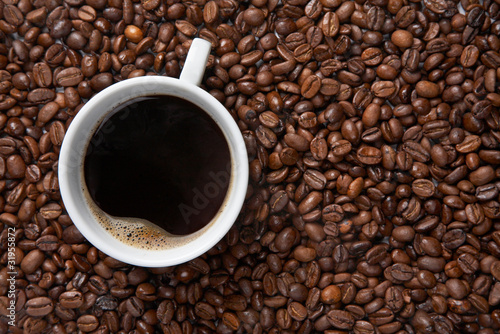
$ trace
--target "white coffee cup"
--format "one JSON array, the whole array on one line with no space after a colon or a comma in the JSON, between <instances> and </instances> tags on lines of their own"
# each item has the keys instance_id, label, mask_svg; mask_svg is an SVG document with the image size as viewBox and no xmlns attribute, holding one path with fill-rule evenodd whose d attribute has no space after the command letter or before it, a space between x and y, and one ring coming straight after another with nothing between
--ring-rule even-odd
<instances>
[{"instance_id":1,"label":"white coffee cup","mask_svg":"<svg viewBox=\"0 0 500 334\"><path fill-rule=\"evenodd\" d=\"M219 101L198 86L201 82L212 45L203 39L194 39L191 45L181 74L179 79L161 76L150 76L128 79L115 84L105 89L90 99L74 118L65 136L60 152L58 170L60 192L66 209L73 222L86 239L104 253L122 262L145 267L158 267L171 266L189 261L201 255L220 241L235 222L245 199L248 181L248 161L246 148L240 131L231 115ZM168 95L182 98L193 103L205 111L219 126L227 141L231 157L231 172L229 186L223 204L213 219L201 230L185 236L176 236L168 234L148 222L135 219L122 219L110 216L98 208L89 196L84 179L83 165L88 145L93 134L104 119L110 116L117 107L135 98L153 95ZM123 240L122 235L116 236L124 230L147 234L143 245L140 241L130 242Z\"/></svg>"}]
</instances>

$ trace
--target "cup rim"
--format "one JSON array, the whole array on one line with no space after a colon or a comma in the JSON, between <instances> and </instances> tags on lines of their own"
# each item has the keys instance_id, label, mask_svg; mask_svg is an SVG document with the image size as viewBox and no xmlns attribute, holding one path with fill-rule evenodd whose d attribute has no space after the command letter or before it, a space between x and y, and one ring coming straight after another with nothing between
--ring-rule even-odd
<instances>
[{"instance_id":1,"label":"cup rim","mask_svg":"<svg viewBox=\"0 0 500 334\"><path fill-rule=\"evenodd\" d=\"M244 140L236 123L225 107L214 97L206 91L195 85L178 79L161 76L148 76L128 79L111 85L91 98L76 115L66 132L60 152L58 171L60 192L66 210L74 224L86 239L97 248L112 257L123 262L144 267L160 267L176 265L193 259L205 253L222 239L236 221L244 201L248 184L248 159ZM229 187L224 210L214 223L198 236L181 246L162 250L145 250L122 243L105 231L102 225L94 218L92 222L88 222L88 205L82 202L84 187L75 187L71 180L81 182L80 172L87 143L95 129L115 107L132 98L152 95L169 95L181 97L194 103L207 112L218 124L225 136L231 152L232 164L232 181ZM115 96L128 97L111 102L114 107L107 108L105 113L99 115L101 106L109 103ZM93 128L82 130L84 125L99 116L98 121L92 121Z\"/></svg>"}]
</instances>

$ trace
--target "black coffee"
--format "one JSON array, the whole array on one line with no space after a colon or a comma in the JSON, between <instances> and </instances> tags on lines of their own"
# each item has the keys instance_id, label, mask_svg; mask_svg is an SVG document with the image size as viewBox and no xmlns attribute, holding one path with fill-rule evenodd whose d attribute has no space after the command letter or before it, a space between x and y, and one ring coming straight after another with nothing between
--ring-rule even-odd
<instances>
[{"instance_id":1,"label":"black coffee","mask_svg":"<svg viewBox=\"0 0 500 334\"><path fill-rule=\"evenodd\" d=\"M145 219L173 234L180 235L190 234L204 227L215 216L222 204L229 185L231 168L229 147L222 132L213 119L197 106L185 100L170 96L149 96L133 100L127 105L120 106L112 116L103 122L94 134L87 150L84 166L86 184L92 198L102 210L113 216L140 218Z\"/></svg>"}]
</instances>

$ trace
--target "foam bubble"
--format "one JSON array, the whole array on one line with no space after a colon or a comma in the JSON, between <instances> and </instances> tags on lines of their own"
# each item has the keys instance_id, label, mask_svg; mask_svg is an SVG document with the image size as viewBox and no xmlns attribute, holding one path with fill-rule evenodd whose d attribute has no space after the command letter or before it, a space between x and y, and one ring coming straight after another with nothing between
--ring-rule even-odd
<instances>
[{"instance_id":1,"label":"foam bubble","mask_svg":"<svg viewBox=\"0 0 500 334\"><path fill-rule=\"evenodd\" d=\"M100 209L90 200L88 203L95 218L106 231L112 236L123 243L136 248L148 250L162 250L180 246L190 241L194 237L175 236L146 220L136 218L122 217L114 217L107 214Z\"/></svg>"}]
</instances>

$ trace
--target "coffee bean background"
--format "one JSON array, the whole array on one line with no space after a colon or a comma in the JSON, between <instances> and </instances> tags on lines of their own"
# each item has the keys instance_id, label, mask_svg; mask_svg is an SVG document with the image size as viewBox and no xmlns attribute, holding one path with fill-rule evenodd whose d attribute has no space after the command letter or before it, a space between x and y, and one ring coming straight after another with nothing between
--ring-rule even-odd
<instances>
[{"instance_id":1,"label":"coffee bean background","mask_svg":"<svg viewBox=\"0 0 500 334\"><path fill-rule=\"evenodd\" d=\"M362 0L352 1L330 0L1 0L0 5L0 291L0 333L364 333L465 333L494 334L500 329L500 88L500 2L496 0ZM248 149L251 179L245 204L236 224L219 244L199 258L177 267L150 269L129 266L103 254L86 241L69 219L60 197L57 175L59 149L70 122L89 98L115 82L143 75L179 76L191 42L196 36L211 41L213 49L202 86L225 105L240 127ZM15 227L16 301L17 326L8 328L8 227Z\"/></svg>"}]
</instances>

